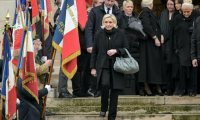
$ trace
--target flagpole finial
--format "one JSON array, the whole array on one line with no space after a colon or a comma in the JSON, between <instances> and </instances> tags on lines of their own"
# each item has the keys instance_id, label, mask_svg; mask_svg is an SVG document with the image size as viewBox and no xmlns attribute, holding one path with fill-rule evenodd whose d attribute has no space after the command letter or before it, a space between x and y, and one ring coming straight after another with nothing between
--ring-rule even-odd
<instances>
[{"instance_id":1,"label":"flagpole finial","mask_svg":"<svg viewBox=\"0 0 200 120\"><path fill-rule=\"evenodd\" d=\"M6 30L8 30L9 19L10 17L9 12L9 8L7 12L5 19L6 17Z\"/></svg>"}]
</instances>

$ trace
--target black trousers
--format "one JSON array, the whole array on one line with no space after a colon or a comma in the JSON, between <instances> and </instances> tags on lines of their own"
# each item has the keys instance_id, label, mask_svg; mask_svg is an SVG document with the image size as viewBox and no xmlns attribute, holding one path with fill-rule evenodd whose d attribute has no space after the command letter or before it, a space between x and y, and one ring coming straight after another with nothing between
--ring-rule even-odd
<instances>
[{"instance_id":1,"label":"black trousers","mask_svg":"<svg viewBox=\"0 0 200 120\"><path fill-rule=\"evenodd\" d=\"M119 90L115 89L113 89L113 85L112 68L112 64L111 66L112 61L110 59L110 68L106 68L102 70L101 81L101 112L106 112L108 109L108 102L109 94L109 90L111 90L110 97L110 102L109 109L108 120L115 120L117 114L117 110L118 98Z\"/></svg>"},{"instance_id":2,"label":"black trousers","mask_svg":"<svg viewBox=\"0 0 200 120\"><path fill-rule=\"evenodd\" d=\"M87 62L83 75L83 79L87 80L83 82L83 89L86 91L90 88L94 90L96 90L97 84L97 77L92 76L91 73L90 62L91 58L91 54L89 54Z\"/></svg>"},{"instance_id":3,"label":"black trousers","mask_svg":"<svg viewBox=\"0 0 200 120\"><path fill-rule=\"evenodd\" d=\"M178 86L178 91L180 92L186 90L188 87L188 93L192 93L196 94L197 90L197 67L188 67L180 66L180 80ZM188 86L185 85L187 84Z\"/></svg>"},{"instance_id":4,"label":"black trousers","mask_svg":"<svg viewBox=\"0 0 200 120\"><path fill-rule=\"evenodd\" d=\"M81 50L81 55L77 57L77 65L78 67L77 71L72 79L72 83L73 93L75 93L83 90L83 83L88 83L86 82L90 80L84 79L83 78L83 73L85 69L86 65L89 55L89 54L86 50L82 49Z\"/></svg>"},{"instance_id":5,"label":"black trousers","mask_svg":"<svg viewBox=\"0 0 200 120\"><path fill-rule=\"evenodd\" d=\"M175 86L174 82L172 78L172 64L166 64L166 69L165 73L166 71L166 76L167 86L166 86L168 90L172 90L171 91L175 90Z\"/></svg>"}]
</instances>

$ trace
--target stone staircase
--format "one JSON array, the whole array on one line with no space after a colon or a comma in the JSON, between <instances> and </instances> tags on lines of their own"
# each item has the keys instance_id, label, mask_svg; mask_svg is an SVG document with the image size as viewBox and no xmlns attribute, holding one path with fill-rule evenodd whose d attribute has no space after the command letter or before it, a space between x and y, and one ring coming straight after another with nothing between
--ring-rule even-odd
<instances>
[{"instance_id":1,"label":"stone staircase","mask_svg":"<svg viewBox=\"0 0 200 120\"><path fill-rule=\"evenodd\" d=\"M132 96L119 96L118 107L117 120L200 120L200 94L195 97L183 96L185 97L172 96L168 96L142 97L134 95ZM59 74L60 66L60 54L58 51L56 54L56 59L54 65L54 72L52 75L51 84L53 88L48 95L46 110L53 113L57 114L53 116L47 116L45 120L107 120L107 118L100 118L99 115L100 111L101 101L100 97L98 98L89 97L87 98L62 99L58 98L58 90L57 90ZM72 93L71 81L72 80L68 80L68 90Z\"/></svg>"}]
</instances>

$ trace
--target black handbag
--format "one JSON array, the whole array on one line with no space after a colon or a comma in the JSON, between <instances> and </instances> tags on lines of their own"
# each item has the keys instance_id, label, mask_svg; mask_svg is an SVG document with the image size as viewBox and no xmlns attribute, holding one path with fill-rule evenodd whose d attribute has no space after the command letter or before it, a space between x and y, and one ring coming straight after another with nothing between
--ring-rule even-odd
<instances>
[{"instance_id":1,"label":"black handbag","mask_svg":"<svg viewBox=\"0 0 200 120\"><path fill-rule=\"evenodd\" d=\"M143 27L142 22L139 18L142 12L137 16L139 17L135 18L132 17L129 22L126 28L125 27L125 31L140 38L141 39L145 40L148 39L148 35L143 31Z\"/></svg>"}]
</instances>

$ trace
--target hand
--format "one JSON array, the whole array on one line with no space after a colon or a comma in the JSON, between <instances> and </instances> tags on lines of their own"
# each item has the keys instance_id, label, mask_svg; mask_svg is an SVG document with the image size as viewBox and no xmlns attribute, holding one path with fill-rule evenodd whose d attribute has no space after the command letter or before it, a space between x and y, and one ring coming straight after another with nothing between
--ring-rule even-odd
<instances>
[{"instance_id":1,"label":"hand","mask_svg":"<svg viewBox=\"0 0 200 120\"><path fill-rule=\"evenodd\" d=\"M155 39L155 45L158 47L160 47L160 41L157 39Z\"/></svg>"},{"instance_id":2,"label":"hand","mask_svg":"<svg viewBox=\"0 0 200 120\"><path fill-rule=\"evenodd\" d=\"M95 78L97 75L96 69L92 69L91 72L91 73Z\"/></svg>"},{"instance_id":3,"label":"hand","mask_svg":"<svg viewBox=\"0 0 200 120\"><path fill-rule=\"evenodd\" d=\"M52 60L47 60L45 63L50 67L52 63Z\"/></svg>"},{"instance_id":4,"label":"hand","mask_svg":"<svg viewBox=\"0 0 200 120\"><path fill-rule=\"evenodd\" d=\"M94 47L88 47L87 50L88 53L92 53L92 48Z\"/></svg>"},{"instance_id":5,"label":"hand","mask_svg":"<svg viewBox=\"0 0 200 120\"><path fill-rule=\"evenodd\" d=\"M112 56L117 53L117 50L115 49L110 49L112 50L108 50L107 53L109 56Z\"/></svg>"},{"instance_id":6,"label":"hand","mask_svg":"<svg viewBox=\"0 0 200 120\"><path fill-rule=\"evenodd\" d=\"M56 23L54 24L58 24L59 18L59 14L56 19Z\"/></svg>"},{"instance_id":7,"label":"hand","mask_svg":"<svg viewBox=\"0 0 200 120\"><path fill-rule=\"evenodd\" d=\"M50 85L46 85L45 87L48 91L48 94L51 89L51 86Z\"/></svg>"},{"instance_id":8,"label":"hand","mask_svg":"<svg viewBox=\"0 0 200 120\"><path fill-rule=\"evenodd\" d=\"M17 98L16 102L18 106L19 104L20 106L20 100Z\"/></svg>"},{"instance_id":9,"label":"hand","mask_svg":"<svg viewBox=\"0 0 200 120\"><path fill-rule=\"evenodd\" d=\"M164 37L165 36L161 35L161 43L164 44Z\"/></svg>"},{"instance_id":10,"label":"hand","mask_svg":"<svg viewBox=\"0 0 200 120\"><path fill-rule=\"evenodd\" d=\"M42 56L41 61L43 63L45 63L47 60L47 56Z\"/></svg>"},{"instance_id":11,"label":"hand","mask_svg":"<svg viewBox=\"0 0 200 120\"><path fill-rule=\"evenodd\" d=\"M193 59L195 60L192 60L192 63L193 67L197 67L198 65L197 59Z\"/></svg>"}]
</instances>

